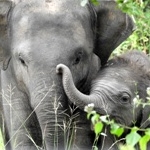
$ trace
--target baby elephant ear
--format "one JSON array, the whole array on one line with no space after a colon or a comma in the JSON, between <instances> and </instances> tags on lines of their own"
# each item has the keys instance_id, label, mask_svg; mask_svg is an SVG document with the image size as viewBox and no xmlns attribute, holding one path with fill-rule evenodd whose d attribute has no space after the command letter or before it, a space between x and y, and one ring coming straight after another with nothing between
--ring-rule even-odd
<instances>
[{"instance_id":1,"label":"baby elephant ear","mask_svg":"<svg viewBox=\"0 0 150 150\"><path fill-rule=\"evenodd\" d=\"M97 22L96 31L95 31L97 36L96 39L96 43L94 52L100 57L102 65L104 65L107 61L109 57L113 50L127 38L130 36L134 29L134 24L132 20L128 15L124 13L118 8L117 9L117 5L115 1L100 1L100 3L97 7L96 5L95 8L97 16Z\"/></svg>"},{"instance_id":2,"label":"baby elephant ear","mask_svg":"<svg viewBox=\"0 0 150 150\"><path fill-rule=\"evenodd\" d=\"M7 69L8 64L10 59L9 51L9 47L10 43L9 45L8 30L7 32L8 28L8 15L12 5L12 2L8 1L0 1L0 64L3 70ZM4 65L1 65L2 64Z\"/></svg>"}]
</instances>

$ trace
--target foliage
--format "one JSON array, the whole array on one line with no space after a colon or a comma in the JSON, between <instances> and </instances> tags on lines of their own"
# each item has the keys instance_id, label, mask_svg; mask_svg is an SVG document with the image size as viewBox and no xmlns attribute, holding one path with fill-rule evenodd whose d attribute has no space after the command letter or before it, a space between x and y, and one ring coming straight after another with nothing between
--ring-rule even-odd
<instances>
[{"instance_id":1,"label":"foliage","mask_svg":"<svg viewBox=\"0 0 150 150\"><path fill-rule=\"evenodd\" d=\"M150 16L150 8L149 10L150 4L150 0L116 0L118 4L118 7L124 12L130 15L133 19L135 23L135 30L132 35L117 48L113 53L117 55L123 53L126 51L136 49L142 51L143 51L148 54L150 53Z\"/></svg>"},{"instance_id":2,"label":"foliage","mask_svg":"<svg viewBox=\"0 0 150 150\"><path fill-rule=\"evenodd\" d=\"M146 150L147 143L150 142L150 128L144 129L135 126L131 127L126 126L115 122L115 121L110 119L108 115L100 116L102 115L95 113L97 112L93 110L94 108L94 104L90 104L84 108L85 112L87 112L87 119L90 119L92 123L94 132L96 136L95 141L93 146L93 150L99 149L96 147L96 143L100 135L104 136L103 131L104 126L109 126L110 128L110 132L113 136L114 135L119 138L125 132L123 131L129 130L130 132L126 135L124 139L126 144L125 145L121 144L123 145L120 144L120 150L124 150L126 149L131 150L135 150L135 146L138 144L140 148L140 150ZM137 107L141 104L144 108L146 105L150 105L150 88L147 88L147 93L148 97L147 98L146 97L147 101L146 103L142 103L141 98L140 100L138 95L137 94L133 101L136 108ZM148 117L146 121L150 120L149 119ZM139 132L141 133L143 134L139 134Z\"/></svg>"}]
</instances>

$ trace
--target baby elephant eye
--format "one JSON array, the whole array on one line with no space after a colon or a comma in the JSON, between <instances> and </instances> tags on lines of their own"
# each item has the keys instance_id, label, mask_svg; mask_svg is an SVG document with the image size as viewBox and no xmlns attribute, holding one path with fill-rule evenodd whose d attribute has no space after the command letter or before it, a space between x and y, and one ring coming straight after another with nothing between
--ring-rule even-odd
<instances>
[{"instance_id":1,"label":"baby elephant eye","mask_svg":"<svg viewBox=\"0 0 150 150\"><path fill-rule=\"evenodd\" d=\"M120 101L120 102L126 104L124 103L129 103L131 98L129 97L131 96L126 93L125 93L121 96Z\"/></svg>"}]
</instances>

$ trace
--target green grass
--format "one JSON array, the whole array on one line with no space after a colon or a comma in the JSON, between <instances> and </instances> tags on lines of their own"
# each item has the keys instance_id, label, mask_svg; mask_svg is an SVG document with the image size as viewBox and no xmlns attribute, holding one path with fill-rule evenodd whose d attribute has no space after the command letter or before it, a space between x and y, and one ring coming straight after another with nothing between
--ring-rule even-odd
<instances>
[{"instance_id":1,"label":"green grass","mask_svg":"<svg viewBox=\"0 0 150 150\"><path fill-rule=\"evenodd\" d=\"M5 150L4 145L2 134L1 129L0 131L0 150Z\"/></svg>"}]
</instances>

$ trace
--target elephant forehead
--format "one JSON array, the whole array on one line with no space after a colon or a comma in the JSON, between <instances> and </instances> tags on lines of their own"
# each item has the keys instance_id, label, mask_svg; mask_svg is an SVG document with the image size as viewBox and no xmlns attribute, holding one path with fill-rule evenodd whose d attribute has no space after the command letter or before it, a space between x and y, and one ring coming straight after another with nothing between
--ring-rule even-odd
<instances>
[{"instance_id":1,"label":"elephant forehead","mask_svg":"<svg viewBox=\"0 0 150 150\"><path fill-rule=\"evenodd\" d=\"M92 33L90 18L90 14L87 8L85 6L84 8L80 6L80 2L79 0L75 1L66 0L60 1L62 0L39 0L35 1L33 0L27 1L23 0L23 1L16 5L16 6L13 10L11 17L10 25L13 26L14 31L13 34L16 34L17 39L19 37L27 39L31 37L28 36L40 36L38 35L45 36L50 36L50 34L54 32L56 37L56 34L62 35L66 37L69 36L75 38L73 39L78 39L78 41L83 41L82 39L88 40L85 38L89 37Z\"/></svg>"},{"instance_id":2,"label":"elephant forehead","mask_svg":"<svg viewBox=\"0 0 150 150\"><path fill-rule=\"evenodd\" d=\"M20 28L18 25L18 29L13 29L12 38L12 44L14 48L19 47L19 49L25 48L23 49L25 50L29 49L29 47L37 45L39 47L36 47L42 49L48 47L50 47L47 49L55 49L60 47L60 49L64 48L67 49L72 48L70 49L75 49L75 47L88 47L91 41L88 41L86 37L86 33L81 23L79 22L74 23L74 24L72 27L68 28L63 26L59 28L55 27L50 28L49 26L45 27L43 27L37 26L37 27L29 25L29 18L26 16L22 18L19 23L20 24Z\"/></svg>"},{"instance_id":3,"label":"elephant forehead","mask_svg":"<svg viewBox=\"0 0 150 150\"><path fill-rule=\"evenodd\" d=\"M67 16L71 14L73 14L77 17L79 16L83 16L85 17L90 15L90 13L87 8L88 7L81 7L80 4L80 0L73 1L67 0L36 0L31 0L25 1L27 0L21 0L23 1L18 4L17 4L13 10L13 14L14 18L17 18L22 17L27 14L28 15L34 13L43 13L45 15L54 16L55 20L59 19L56 17L58 16L63 19L65 19L65 16ZM62 15L63 13L63 17ZM43 17L42 15L41 17Z\"/></svg>"},{"instance_id":4,"label":"elephant forehead","mask_svg":"<svg viewBox=\"0 0 150 150\"><path fill-rule=\"evenodd\" d=\"M25 51L40 50L46 51L50 50L51 51L55 50L60 51L60 49L64 50L69 51L69 49L73 50L79 47L90 51L92 50L88 47L92 47L93 43L92 36L92 32L89 14L87 10L81 7L79 1L74 2L74 1L69 2L59 0L48 2L43 3L42 0L40 4L33 5L33 4L29 5L28 3L17 5L13 11L11 16L10 25L11 29L10 31L12 44L14 49L16 49L20 51L25 50ZM64 9L66 11L61 11ZM74 7L75 4L75 9Z\"/></svg>"},{"instance_id":5,"label":"elephant forehead","mask_svg":"<svg viewBox=\"0 0 150 150\"><path fill-rule=\"evenodd\" d=\"M33 14L35 15L24 15L18 22L14 22L12 26L12 30L11 35L12 33L12 38L11 38L14 49L18 46L20 50L23 46L25 50L32 49L34 46L36 50L37 49L43 49L47 50L47 48L50 49L74 49L77 47L83 47L86 49L92 45L92 38L87 38L87 34L90 34L90 30L89 33L85 31L83 24L78 20L74 22L67 22L54 20L50 21L47 17L41 19L38 14L38 17L36 16L37 14ZM34 17L36 18L34 20L33 16Z\"/></svg>"},{"instance_id":6,"label":"elephant forehead","mask_svg":"<svg viewBox=\"0 0 150 150\"><path fill-rule=\"evenodd\" d=\"M58 33L60 33L60 31L69 33L72 36L82 35L82 38L85 38L86 36L85 30L82 23L78 20L73 22L70 21L70 23L66 18L67 22L63 21L59 21L56 19L49 21L50 19L47 18L43 19L39 19L40 18L39 14L38 16L34 15L34 17L39 18L37 19L32 19L34 18L26 15L21 18L20 19L17 23L15 21L14 24L14 28L18 30L14 30L21 36L27 33L32 32L33 34L33 32L42 34L42 32L43 32L47 33L45 35L49 33L49 34L53 32ZM64 19L65 21L65 16ZM62 35L61 33L60 35Z\"/></svg>"},{"instance_id":7,"label":"elephant forehead","mask_svg":"<svg viewBox=\"0 0 150 150\"><path fill-rule=\"evenodd\" d=\"M47 9L46 9L49 13L54 14L60 13L61 12L63 7L62 6L62 1L60 0L52 0L54 1L50 0L46 0L46 1L45 5Z\"/></svg>"},{"instance_id":8,"label":"elephant forehead","mask_svg":"<svg viewBox=\"0 0 150 150\"><path fill-rule=\"evenodd\" d=\"M55 15L52 14L47 12L44 10L38 8L37 7L35 12L35 10L24 14L22 10L18 11L14 11L13 16L12 14L12 19L10 23L12 26L15 32L14 34L17 34L17 38L18 36L22 36L22 38L25 34L29 36L34 34L34 35L39 33L40 35L44 33L46 35L51 33L54 32L64 36L70 35L76 38L79 38L79 36L82 36L82 38L85 38L87 33L91 31L89 30L85 32L86 28L90 23L88 22L83 22L82 17L77 13L71 13L73 12L67 13L63 13Z\"/></svg>"}]
</instances>

